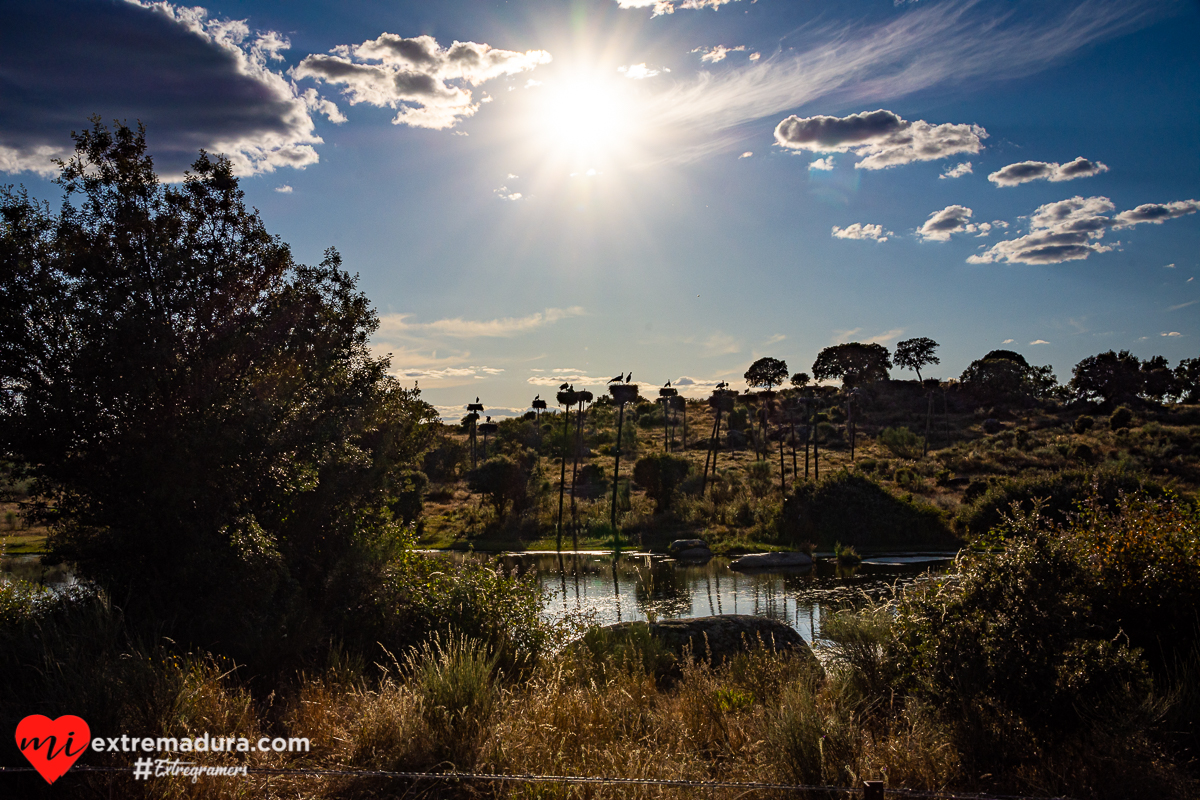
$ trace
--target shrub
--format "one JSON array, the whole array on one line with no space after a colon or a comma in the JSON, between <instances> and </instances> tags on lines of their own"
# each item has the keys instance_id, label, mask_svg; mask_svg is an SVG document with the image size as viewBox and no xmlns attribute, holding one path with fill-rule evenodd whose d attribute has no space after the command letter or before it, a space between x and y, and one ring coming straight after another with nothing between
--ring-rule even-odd
<instances>
[{"instance_id":1,"label":"shrub","mask_svg":"<svg viewBox=\"0 0 1200 800\"><path fill-rule=\"evenodd\" d=\"M634 466L633 481L644 488L647 495L655 500L655 513L663 513L670 508L676 492L687 477L691 469L691 463L688 459L668 454L656 454L639 459Z\"/></svg>"},{"instance_id":2,"label":"shrub","mask_svg":"<svg viewBox=\"0 0 1200 800\"><path fill-rule=\"evenodd\" d=\"M753 462L747 466L747 484L752 494L757 498L761 498L769 494L776 485L775 480L775 471L771 462L767 460Z\"/></svg>"},{"instance_id":3,"label":"shrub","mask_svg":"<svg viewBox=\"0 0 1200 800\"><path fill-rule=\"evenodd\" d=\"M1057 523L1065 522L1069 513L1076 509L1079 503L1093 495L1103 505L1112 507L1121 491L1129 493L1141 490L1160 496L1163 488L1149 479L1108 467L1103 467L1095 471L1069 470L1046 475L1034 475L1004 479L988 486L984 492L969 502L964 494L964 505L955 517L954 526L961 533L973 536L979 536L1001 525L1015 501L1023 510L1029 511L1035 498L1046 500L1042 513L1051 521Z\"/></svg>"},{"instance_id":4,"label":"shrub","mask_svg":"<svg viewBox=\"0 0 1200 800\"><path fill-rule=\"evenodd\" d=\"M447 483L456 481L459 477L461 466L468 461L468 450L465 444L453 438L445 437L424 455L422 461L422 470L430 480L436 483Z\"/></svg>"},{"instance_id":5,"label":"shrub","mask_svg":"<svg viewBox=\"0 0 1200 800\"><path fill-rule=\"evenodd\" d=\"M504 520L510 506L522 507L528 495L527 490L528 477L524 468L516 461L506 456L501 456L486 460L468 474L468 484L471 491L485 496L494 509L499 520Z\"/></svg>"},{"instance_id":6,"label":"shrub","mask_svg":"<svg viewBox=\"0 0 1200 800\"><path fill-rule=\"evenodd\" d=\"M857 546L932 544L947 546L957 542L947 527L944 513L935 507L895 496L865 475L842 470L817 481L798 484L794 493L785 499L780 532L791 541L811 541L829 547L836 541Z\"/></svg>"},{"instance_id":7,"label":"shrub","mask_svg":"<svg viewBox=\"0 0 1200 800\"><path fill-rule=\"evenodd\" d=\"M1081 415L1074 421L1073 428L1074 432L1081 435L1092 429L1094 427L1095 421L1093 417L1089 415Z\"/></svg>"},{"instance_id":8,"label":"shrub","mask_svg":"<svg viewBox=\"0 0 1200 800\"><path fill-rule=\"evenodd\" d=\"M1130 428L1133 421L1133 412L1127 407L1121 406L1114 410L1109 419L1110 430L1117 431Z\"/></svg>"},{"instance_id":9,"label":"shrub","mask_svg":"<svg viewBox=\"0 0 1200 800\"><path fill-rule=\"evenodd\" d=\"M906 427L893 428L888 426L879 434L877 441L897 457L911 459L919 457L921 454L923 439Z\"/></svg>"}]
</instances>

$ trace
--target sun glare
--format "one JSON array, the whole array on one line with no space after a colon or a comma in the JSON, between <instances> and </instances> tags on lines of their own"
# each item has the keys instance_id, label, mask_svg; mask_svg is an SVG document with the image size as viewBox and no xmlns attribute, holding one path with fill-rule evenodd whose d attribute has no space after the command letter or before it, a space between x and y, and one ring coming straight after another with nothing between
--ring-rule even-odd
<instances>
[{"instance_id":1,"label":"sun glare","mask_svg":"<svg viewBox=\"0 0 1200 800\"><path fill-rule=\"evenodd\" d=\"M624 85L628 79L595 75L565 75L539 88L538 102L532 119L542 151L573 171L604 168L633 148L637 133L638 112L633 92Z\"/></svg>"}]
</instances>

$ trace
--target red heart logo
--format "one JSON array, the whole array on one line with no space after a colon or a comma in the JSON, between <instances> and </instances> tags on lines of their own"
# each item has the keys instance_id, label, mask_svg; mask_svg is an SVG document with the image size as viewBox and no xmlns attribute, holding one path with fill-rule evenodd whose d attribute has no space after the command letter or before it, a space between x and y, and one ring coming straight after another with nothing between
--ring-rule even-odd
<instances>
[{"instance_id":1,"label":"red heart logo","mask_svg":"<svg viewBox=\"0 0 1200 800\"><path fill-rule=\"evenodd\" d=\"M42 715L29 715L18 724L15 736L18 747L33 766L48 783L52 784L70 769L82 753L87 750L90 742L90 728L84 720L76 716L66 715L54 720Z\"/></svg>"}]
</instances>

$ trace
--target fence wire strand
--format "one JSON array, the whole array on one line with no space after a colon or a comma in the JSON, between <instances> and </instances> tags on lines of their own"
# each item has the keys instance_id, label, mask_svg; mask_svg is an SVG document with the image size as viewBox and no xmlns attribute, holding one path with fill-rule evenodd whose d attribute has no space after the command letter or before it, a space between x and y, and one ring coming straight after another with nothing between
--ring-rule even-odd
<instances>
[{"instance_id":1,"label":"fence wire strand","mask_svg":"<svg viewBox=\"0 0 1200 800\"><path fill-rule=\"evenodd\" d=\"M657 778L627 778L596 776L472 773L447 772L439 773L372 770L346 770L306 768L247 768L247 775L282 776L301 775L328 777L406 779L418 781L470 782L557 783L585 785L642 786L701 789L728 789L750 791L769 791L838 793L850 795L863 794L864 788L823 785L778 784L762 782L704 781ZM1072 800L1072 798L982 793L963 793L885 787L885 795L913 798L929 798L937 800ZM133 773L134 767L105 767L81 765L73 768L72 772L113 773ZM36 772L32 767L0 768L0 774Z\"/></svg>"}]
</instances>

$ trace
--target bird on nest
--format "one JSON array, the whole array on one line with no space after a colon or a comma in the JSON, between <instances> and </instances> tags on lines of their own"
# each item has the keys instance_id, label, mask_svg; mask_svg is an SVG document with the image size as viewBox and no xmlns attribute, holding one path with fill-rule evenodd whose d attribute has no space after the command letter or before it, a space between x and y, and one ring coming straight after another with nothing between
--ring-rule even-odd
<instances>
[{"instance_id":1,"label":"bird on nest","mask_svg":"<svg viewBox=\"0 0 1200 800\"><path fill-rule=\"evenodd\" d=\"M623 379L623 374L618 374L617 376L608 380L606 384L611 384L621 382Z\"/></svg>"}]
</instances>

